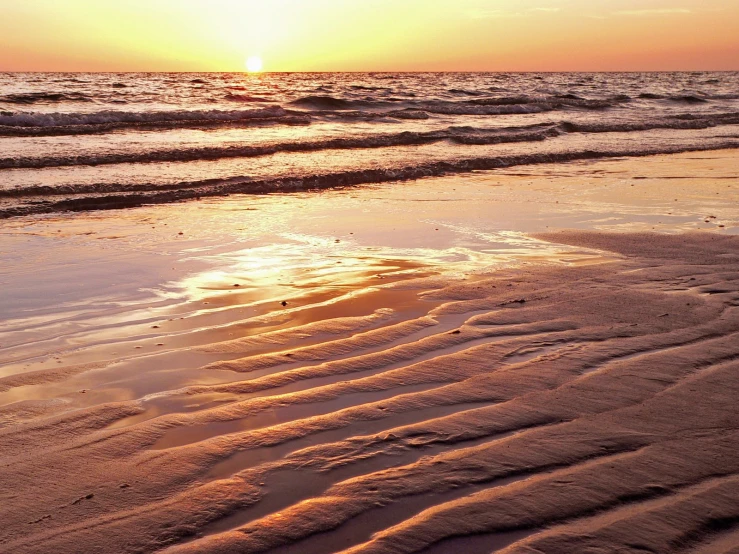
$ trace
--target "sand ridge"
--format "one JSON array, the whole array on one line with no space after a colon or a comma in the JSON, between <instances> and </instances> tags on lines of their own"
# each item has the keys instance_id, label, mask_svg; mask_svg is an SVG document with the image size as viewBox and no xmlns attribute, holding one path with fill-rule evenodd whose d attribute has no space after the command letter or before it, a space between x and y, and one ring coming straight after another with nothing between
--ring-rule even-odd
<instances>
[{"instance_id":1,"label":"sand ridge","mask_svg":"<svg viewBox=\"0 0 739 554\"><path fill-rule=\"evenodd\" d=\"M539 238L616 253L618 261L582 267L531 266L506 270L425 292L428 313L402 321L329 321L285 333L310 333L321 340L298 348L275 342L276 352L239 350L228 361L205 364L199 372L231 372L232 382L196 385L159 394L151 401L176 409L153 412L142 399L108 403L47 416L41 411L0 430L1 550L16 552L77 552L81 543L89 551L256 552L390 552L453 551L497 544L511 552L565 552L616 548L624 552L676 552L707 546L726 552L739 522L737 491L739 420L735 405L739 364L739 239L729 236L562 232ZM207 348L235 353L233 340Z\"/></svg>"}]
</instances>

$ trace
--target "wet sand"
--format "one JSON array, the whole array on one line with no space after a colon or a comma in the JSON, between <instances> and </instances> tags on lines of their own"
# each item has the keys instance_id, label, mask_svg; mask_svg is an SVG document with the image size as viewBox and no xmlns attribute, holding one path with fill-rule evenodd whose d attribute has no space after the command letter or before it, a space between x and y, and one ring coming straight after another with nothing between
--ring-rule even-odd
<instances>
[{"instance_id":1,"label":"wet sand","mask_svg":"<svg viewBox=\"0 0 739 554\"><path fill-rule=\"evenodd\" d=\"M0 551L17 552L528 552L731 552L739 540L739 415L735 401L739 388L739 184L735 150L650 158L552 165L310 194L240 197L106 213L6 221L0 230L4 299L0 312Z\"/></svg>"}]
</instances>

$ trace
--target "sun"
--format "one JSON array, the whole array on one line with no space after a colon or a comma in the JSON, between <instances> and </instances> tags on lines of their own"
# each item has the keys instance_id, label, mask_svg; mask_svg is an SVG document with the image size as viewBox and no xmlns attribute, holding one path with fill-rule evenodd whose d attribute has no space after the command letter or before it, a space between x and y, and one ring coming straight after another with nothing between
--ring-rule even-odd
<instances>
[{"instance_id":1,"label":"sun","mask_svg":"<svg viewBox=\"0 0 739 554\"><path fill-rule=\"evenodd\" d=\"M261 72L263 67L263 62L260 56L250 56L246 61L246 67L248 71L252 73Z\"/></svg>"}]
</instances>

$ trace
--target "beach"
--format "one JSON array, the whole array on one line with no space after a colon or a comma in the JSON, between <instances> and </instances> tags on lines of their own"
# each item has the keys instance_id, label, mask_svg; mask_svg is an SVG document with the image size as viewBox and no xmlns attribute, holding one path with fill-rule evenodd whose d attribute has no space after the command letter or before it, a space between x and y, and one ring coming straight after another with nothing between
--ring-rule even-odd
<instances>
[{"instance_id":1,"label":"beach","mask_svg":"<svg viewBox=\"0 0 739 554\"><path fill-rule=\"evenodd\" d=\"M651 147L691 151L617 154L625 144L605 133L602 146L615 155L538 158L532 162L404 176L394 181L365 179L324 188L241 194L206 188L186 203L132 201L130 209L68 211L27 209L47 204L7 204L0 231L2 302L0 317L0 550L10 552L521 552L733 552L739 540L739 413L735 407L739 387L739 150L688 134Z\"/></svg>"}]
</instances>

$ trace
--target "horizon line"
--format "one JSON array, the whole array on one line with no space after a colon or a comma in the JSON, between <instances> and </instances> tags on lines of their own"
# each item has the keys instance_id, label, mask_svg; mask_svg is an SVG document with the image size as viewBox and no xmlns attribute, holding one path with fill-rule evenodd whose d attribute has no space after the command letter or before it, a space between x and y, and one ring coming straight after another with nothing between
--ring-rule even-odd
<instances>
[{"instance_id":1,"label":"horizon line","mask_svg":"<svg viewBox=\"0 0 739 554\"><path fill-rule=\"evenodd\" d=\"M210 70L108 70L8 70L0 69L0 73L11 74L44 73L111 74L169 73L184 74L192 73L229 74L265 75L272 74L328 74L335 73L368 74L403 73L426 74L472 73L477 74L535 74L546 73L551 74L574 73L706 73L734 73L739 72L739 68L734 69L688 69L628 70L363 70L294 70L249 72L245 70L228 70L224 71Z\"/></svg>"}]
</instances>

